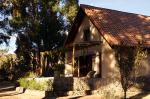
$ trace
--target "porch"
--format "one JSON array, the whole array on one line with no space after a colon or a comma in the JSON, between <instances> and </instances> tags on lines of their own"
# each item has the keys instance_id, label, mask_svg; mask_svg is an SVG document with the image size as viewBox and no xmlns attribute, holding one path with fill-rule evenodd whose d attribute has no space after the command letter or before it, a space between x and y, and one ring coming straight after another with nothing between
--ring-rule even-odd
<instances>
[{"instance_id":1,"label":"porch","mask_svg":"<svg viewBox=\"0 0 150 99\"><path fill-rule=\"evenodd\" d=\"M65 75L66 77L70 76L77 77L81 77L90 76L101 77L101 41L90 41L86 42L78 42L71 44L73 45L67 46L67 51L65 55L66 59L65 57Z\"/></svg>"}]
</instances>

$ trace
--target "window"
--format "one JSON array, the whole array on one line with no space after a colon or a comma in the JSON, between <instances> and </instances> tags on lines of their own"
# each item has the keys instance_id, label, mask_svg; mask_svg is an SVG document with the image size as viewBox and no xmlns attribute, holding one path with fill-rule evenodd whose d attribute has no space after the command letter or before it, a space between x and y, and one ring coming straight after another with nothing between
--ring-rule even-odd
<instances>
[{"instance_id":1,"label":"window","mask_svg":"<svg viewBox=\"0 0 150 99\"><path fill-rule=\"evenodd\" d=\"M85 29L84 32L84 38L83 36L84 41L90 41L90 29L88 28L89 29Z\"/></svg>"}]
</instances>

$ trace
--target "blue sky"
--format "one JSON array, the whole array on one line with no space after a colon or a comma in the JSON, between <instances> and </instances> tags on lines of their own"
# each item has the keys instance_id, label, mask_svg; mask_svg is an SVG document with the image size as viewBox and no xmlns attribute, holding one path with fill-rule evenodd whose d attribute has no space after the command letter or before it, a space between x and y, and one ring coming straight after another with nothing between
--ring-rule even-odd
<instances>
[{"instance_id":1,"label":"blue sky","mask_svg":"<svg viewBox=\"0 0 150 99\"><path fill-rule=\"evenodd\" d=\"M121 11L134 13L146 15L150 16L150 0L79 0L79 4L84 4L100 7L107 8ZM7 48L11 49L8 51L11 53L13 53L13 50L14 52L16 46L15 45L15 37L12 37L10 41L10 46ZM5 48L3 44L3 48L2 46L1 49L4 48Z\"/></svg>"},{"instance_id":2,"label":"blue sky","mask_svg":"<svg viewBox=\"0 0 150 99\"><path fill-rule=\"evenodd\" d=\"M0 44L0 49L7 49L8 51L8 53L14 53L14 52L16 49L15 40L16 42L16 36L15 35L11 36L10 41L8 46L7 47L5 43L1 45Z\"/></svg>"},{"instance_id":3,"label":"blue sky","mask_svg":"<svg viewBox=\"0 0 150 99\"><path fill-rule=\"evenodd\" d=\"M134 13L148 15L150 16L150 0L79 0L80 2L78 3L83 4L91 5L99 7L107 8L121 11Z\"/></svg>"}]
</instances>

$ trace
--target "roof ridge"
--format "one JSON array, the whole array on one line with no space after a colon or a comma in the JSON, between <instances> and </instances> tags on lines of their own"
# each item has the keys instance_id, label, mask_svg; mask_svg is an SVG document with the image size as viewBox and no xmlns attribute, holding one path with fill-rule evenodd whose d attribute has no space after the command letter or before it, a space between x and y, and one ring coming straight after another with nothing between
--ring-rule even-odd
<instances>
[{"instance_id":1,"label":"roof ridge","mask_svg":"<svg viewBox=\"0 0 150 99\"><path fill-rule=\"evenodd\" d=\"M106 8L100 7L89 5L84 4L80 4L80 6L82 9L89 8L99 9L103 9L113 11L119 12L123 13L130 14L138 15L146 17L150 17L150 16L142 14L135 13L129 12L118 10Z\"/></svg>"}]
</instances>

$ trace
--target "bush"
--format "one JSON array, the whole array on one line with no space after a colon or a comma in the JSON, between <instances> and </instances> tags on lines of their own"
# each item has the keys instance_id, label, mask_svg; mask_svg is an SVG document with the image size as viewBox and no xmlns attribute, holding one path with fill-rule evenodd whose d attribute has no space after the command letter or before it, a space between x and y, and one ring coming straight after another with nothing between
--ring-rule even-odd
<instances>
[{"instance_id":1,"label":"bush","mask_svg":"<svg viewBox=\"0 0 150 99\"><path fill-rule=\"evenodd\" d=\"M27 72L25 75L26 78L34 78L39 76L35 73L33 72Z\"/></svg>"},{"instance_id":2,"label":"bush","mask_svg":"<svg viewBox=\"0 0 150 99\"><path fill-rule=\"evenodd\" d=\"M20 78L18 81L21 87L28 88L29 81L25 78Z\"/></svg>"},{"instance_id":3,"label":"bush","mask_svg":"<svg viewBox=\"0 0 150 99\"><path fill-rule=\"evenodd\" d=\"M21 87L22 87L35 90L44 90L49 91L53 90L52 86L53 88L52 83L51 81L37 81L36 79L24 78L20 78L18 81Z\"/></svg>"},{"instance_id":4,"label":"bush","mask_svg":"<svg viewBox=\"0 0 150 99\"><path fill-rule=\"evenodd\" d=\"M14 76L13 73L13 68L14 70L13 65L14 63L15 65L14 58L12 55L8 56L10 55L3 57L5 58L0 59L0 75L2 75L2 77L6 80L12 80Z\"/></svg>"},{"instance_id":5,"label":"bush","mask_svg":"<svg viewBox=\"0 0 150 99\"><path fill-rule=\"evenodd\" d=\"M26 88L37 90L45 90L47 85L47 82L38 82L35 80L29 80L28 83L29 86Z\"/></svg>"},{"instance_id":6,"label":"bush","mask_svg":"<svg viewBox=\"0 0 150 99\"><path fill-rule=\"evenodd\" d=\"M26 67L23 63L23 59L21 58L19 59L12 55L8 55L4 57L6 58L4 59L0 59L0 75L6 80L10 80L15 81L19 78L24 76L24 74L28 71L27 66Z\"/></svg>"}]
</instances>

